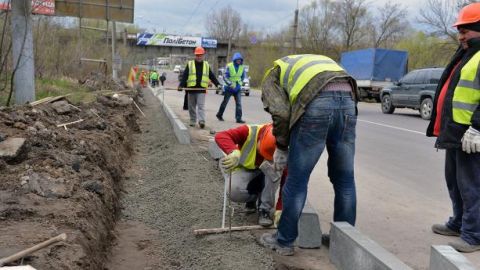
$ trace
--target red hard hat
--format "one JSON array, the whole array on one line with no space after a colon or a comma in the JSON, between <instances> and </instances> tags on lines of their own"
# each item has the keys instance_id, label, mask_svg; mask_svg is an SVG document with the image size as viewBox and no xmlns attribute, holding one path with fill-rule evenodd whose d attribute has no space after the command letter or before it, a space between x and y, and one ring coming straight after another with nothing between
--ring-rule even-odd
<instances>
[{"instance_id":1,"label":"red hard hat","mask_svg":"<svg viewBox=\"0 0 480 270\"><path fill-rule=\"evenodd\" d=\"M480 20L480 3L472 3L462 8L459 13L458 16L457 20L453 26L454 27L467 24L479 22Z\"/></svg>"},{"instance_id":2,"label":"red hard hat","mask_svg":"<svg viewBox=\"0 0 480 270\"><path fill-rule=\"evenodd\" d=\"M205 54L205 49L202 47L196 47L194 51L194 54L197 55L201 55Z\"/></svg>"},{"instance_id":3,"label":"red hard hat","mask_svg":"<svg viewBox=\"0 0 480 270\"><path fill-rule=\"evenodd\" d=\"M272 132L273 127L272 124L268 124L264 126L265 131L264 129L263 137L259 139L260 143L258 150L260 155L265 159L271 161L273 160L273 155L275 151L276 147L276 140Z\"/></svg>"}]
</instances>

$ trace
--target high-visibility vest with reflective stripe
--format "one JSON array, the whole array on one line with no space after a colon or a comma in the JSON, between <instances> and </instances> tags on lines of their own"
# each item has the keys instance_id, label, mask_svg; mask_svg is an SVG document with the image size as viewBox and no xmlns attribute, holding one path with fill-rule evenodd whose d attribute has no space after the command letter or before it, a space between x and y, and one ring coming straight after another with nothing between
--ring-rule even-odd
<instances>
[{"instance_id":1,"label":"high-visibility vest with reflective stripe","mask_svg":"<svg viewBox=\"0 0 480 270\"><path fill-rule=\"evenodd\" d=\"M247 169L255 169L255 165L257 150L257 144L259 132L260 130L264 125L248 125L248 127L249 131L248 136L241 149L241 154L239 162L239 164L243 167Z\"/></svg>"},{"instance_id":2,"label":"high-visibility vest with reflective stripe","mask_svg":"<svg viewBox=\"0 0 480 270\"><path fill-rule=\"evenodd\" d=\"M471 125L471 119L473 114L479 105L480 103L480 71L479 67L480 63L480 50L462 67L460 74L460 78L454 90L453 103L452 101L453 119L454 122L467 125Z\"/></svg>"},{"instance_id":3,"label":"high-visibility vest with reflective stripe","mask_svg":"<svg viewBox=\"0 0 480 270\"><path fill-rule=\"evenodd\" d=\"M242 76L244 69L244 65L239 65L238 70L239 71L236 71L233 63L229 63L227 66L229 69L229 73L230 77L229 80L233 83L235 83L241 86L242 84L241 76ZM236 85L235 86L236 88Z\"/></svg>"},{"instance_id":4,"label":"high-visibility vest with reflective stripe","mask_svg":"<svg viewBox=\"0 0 480 270\"><path fill-rule=\"evenodd\" d=\"M196 86L197 79L196 72L195 62L196 61L192 60L188 62L189 74L187 80L187 87L192 87ZM200 84L202 88L206 88L208 87L209 77L209 65L207 61L203 61L203 66L201 84Z\"/></svg>"},{"instance_id":5,"label":"high-visibility vest with reflective stripe","mask_svg":"<svg viewBox=\"0 0 480 270\"><path fill-rule=\"evenodd\" d=\"M325 56L317 55L291 55L274 61L274 66L279 66L281 70L280 75L280 86L289 93L289 99L291 104L295 103L297 96L309 81L319 73L327 71L344 71L344 69L331 59Z\"/></svg>"}]
</instances>

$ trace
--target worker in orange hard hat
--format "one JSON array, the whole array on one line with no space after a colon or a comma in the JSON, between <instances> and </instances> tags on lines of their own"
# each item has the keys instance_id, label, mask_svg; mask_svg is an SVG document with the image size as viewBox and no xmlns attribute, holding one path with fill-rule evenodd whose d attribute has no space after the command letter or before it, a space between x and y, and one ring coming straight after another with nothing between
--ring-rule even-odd
<instances>
[{"instance_id":1,"label":"worker in orange hard hat","mask_svg":"<svg viewBox=\"0 0 480 270\"><path fill-rule=\"evenodd\" d=\"M272 161L276 146L276 140L272 133L272 123L260 125L243 125L224 131L218 132L215 137L215 141L221 150L227 154L221 161L222 171L231 172L231 194L229 194L232 201L246 203L247 212L254 212L258 206L259 213L258 220L259 225L267 227L273 225L273 216L275 209L275 195L279 185L282 172L274 170Z\"/></svg>"},{"instance_id":2,"label":"worker in orange hard hat","mask_svg":"<svg viewBox=\"0 0 480 270\"><path fill-rule=\"evenodd\" d=\"M462 8L454 25L458 31L459 47L446 68L437 87L431 120L427 130L427 136L437 137L435 147L446 150L445 169L445 176L449 193L453 208L453 214L445 224L434 224L431 229L437 234L460 237L449 243L452 247L461 252L471 252L480 250L480 97L480 3L473 3Z\"/></svg>"},{"instance_id":3,"label":"worker in orange hard hat","mask_svg":"<svg viewBox=\"0 0 480 270\"><path fill-rule=\"evenodd\" d=\"M211 70L208 62L204 60L205 50L203 47L196 47L194 51L195 59L188 62L184 70L183 76L178 89L187 88L186 93L185 100L188 104L188 108L190 117L190 126L195 127L198 118L199 127L203 129L205 126L205 113L204 109L206 92L210 81L214 83L217 88L220 84L214 74ZM192 90L187 90L189 88Z\"/></svg>"}]
</instances>

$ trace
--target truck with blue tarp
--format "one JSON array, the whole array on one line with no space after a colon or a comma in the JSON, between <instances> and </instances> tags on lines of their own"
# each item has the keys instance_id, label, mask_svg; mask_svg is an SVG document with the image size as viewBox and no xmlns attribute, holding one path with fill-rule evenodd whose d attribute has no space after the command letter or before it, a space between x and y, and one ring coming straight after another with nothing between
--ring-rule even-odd
<instances>
[{"instance_id":1,"label":"truck with blue tarp","mask_svg":"<svg viewBox=\"0 0 480 270\"><path fill-rule=\"evenodd\" d=\"M404 51L376 48L367 48L369 49L356 50L342 53L340 62L343 67L350 75L356 79L359 91L359 95L360 99L373 98L380 102L380 97L379 95L382 88L389 85L393 82L398 81L401 77L407 73L408 65L408 53Z\"/></svg>"}]
</instances>

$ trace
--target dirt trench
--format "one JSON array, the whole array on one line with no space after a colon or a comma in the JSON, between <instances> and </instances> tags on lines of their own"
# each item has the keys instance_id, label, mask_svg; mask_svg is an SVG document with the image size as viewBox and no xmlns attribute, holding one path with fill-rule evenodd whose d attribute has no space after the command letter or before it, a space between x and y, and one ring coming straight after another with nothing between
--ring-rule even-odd
<instances>
[{"instance_id":1,"label":"dirt trench","mask_svg":"<svg viewBox=\"0 0 480 270\"><path fill-rule=\"evenodd\" d=\"M0 258L5 257L62 233L67 233L67 241L56 244L27 256L23 260L10 263L10 265L29 264L38 269L102 269L114 236L113 230L118 213L119 194L125 170L129 163L132 152L132 133L138 132L137 115L129 97L117 101L109 97L100 96L95 103L74 106L63 100L48 102L34 106L29 105L11 108L0 107L0 140L3 144L11 138L25 138L25 143L19 148L18 155L0 157ZM65 128L57 125L76 121Z\"/></svg>"},{"instance_id":2,"label":"dirt trench","mask_svg":"<svg viewBox=\"0 0 480 270\"><path fill-rule=\"evenodd\" d=\"M121 197L122 213L116 232L117 238L111 257L111 262L105 267L112 270L141 269L270 269L276 268L272 254L256 243L256 235L249 232L235 232L230 239L228 234L194 237L193 229L220 227L223 193L223 179L218 169L216 162L212 160L203 145L195 142L191 145L180 145L177 141L166 117L161 109L158 101L149 91L145 91L146 106L142 108L148 117L139 121L141 132L134 135L134 143L135 153L130 170L127 171L124 184L124 193ZM255 224L257 216L241 213L244 205L235 205L236 212L232 223L237 226Z\"/></svg>"}]
</instances>

